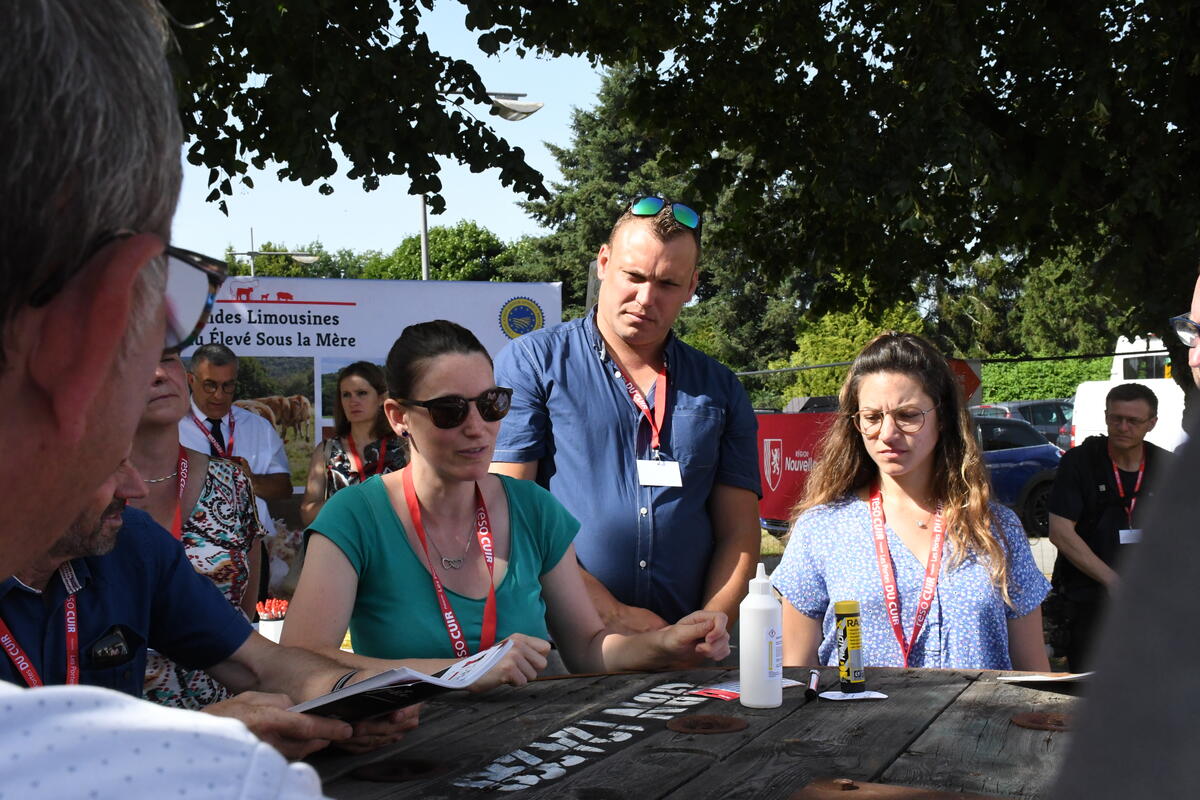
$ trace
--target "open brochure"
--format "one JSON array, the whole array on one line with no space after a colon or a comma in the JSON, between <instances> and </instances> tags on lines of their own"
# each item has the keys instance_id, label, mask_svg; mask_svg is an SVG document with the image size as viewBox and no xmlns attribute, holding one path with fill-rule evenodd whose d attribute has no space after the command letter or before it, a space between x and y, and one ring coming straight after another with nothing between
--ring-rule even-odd
<instances>
[{"instance_id":1,"label":"open brochure","mask_svg":"<svg viewBox=\"0 0 1200 800\"><path fill-rule=\"evenodd\" d=\"M353 722L387 713L420 702L447 691L467 688L492 668L512 646L512 641L504 641L488 649L455 663L435 677L407 668L393 669L327 694L291 707L290 711L303 712Z\"/></svg>"}]
</instances>

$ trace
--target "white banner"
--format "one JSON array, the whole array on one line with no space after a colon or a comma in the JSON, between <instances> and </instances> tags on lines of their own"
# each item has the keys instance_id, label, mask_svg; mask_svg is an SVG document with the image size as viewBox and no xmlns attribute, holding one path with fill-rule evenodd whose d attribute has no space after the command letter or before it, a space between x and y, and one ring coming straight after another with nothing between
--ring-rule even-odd
<instances>
[{"instance_id":1,"label":"white banner","mask_svg":"<svg viewBox=\"0 0 1200 800\"><path fill-rule=\"evenodd\" d=\"M382 366L392 345L407 325L437 319L452 320L471 330L493 357L511 338L562 321L561 283L522 283L313 279L239 276L228 279L218 293L209 322L185 357L201 344L226 344L236 355L264 359L278 387L270 396L238 398L277 426L285 442L299 440L303 445L290 446L288 453L294 476L303 474L311 446L321 439L321 421L331 416L326 399L332 400L332 376L351 362L366 360ZM326 397L321 396L324 376Z\"/></svg>"},{"instance_id":2,"label":"white banner","mask_svg":"<svg viewBox=\"0 0 1200 800\"><path fill-rule=\"evenodd\" d=\"M530 331L561 321L561 283L518 283L309 279L233 277L219 291L210 321L196 344L218 343L227 345L239 356L333 357L349 361L382 359L406 325L436 319L449 319L471 329L493 356L511 339Z\"/></svg>"}]
</instances>

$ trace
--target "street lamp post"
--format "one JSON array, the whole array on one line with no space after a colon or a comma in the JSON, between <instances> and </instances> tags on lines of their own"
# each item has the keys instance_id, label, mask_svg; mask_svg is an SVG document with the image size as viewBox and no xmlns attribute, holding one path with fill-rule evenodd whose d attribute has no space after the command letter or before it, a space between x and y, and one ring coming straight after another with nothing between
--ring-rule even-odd
<instances>
[{"instance_id":1,"label":"street lamp post","mask_svg":"<svg viewBox=\"0 0 1200 800\"><path fill-rule=\"evenodd\" d=\"M250 276L255 278L255 268L254 257L262 255L280 255L289 257L294 261L301 264L311 264L319 260L319 255L302 252L280 251L257 251L254 246L254 230L250 228L250 250L243 252L231 252L231 256L246 256L250 258Z\"/></svg>"},{"instance_id":2,"label":"street lamp post","mask_svg":"<svg viewBox=\"0 0 1200 800\"><path fill-rule=\"evenodd\" d=\"M543 107L545 103L520 101L526 93L507 93L487 92L491 102L489 113L506 120L515 122L525 119ZM421 270L422 280L430 280L430 274L428 248L427 198L423 192L420 196L420 211L421 223L420 232Z\"/></svg>"},{"instance_id":3,"label":"street lamp post","mask_svg":"<svg viewBox=\"0 0 1200 800\"><path fill-rule=\"evenodd\" d=\"M320 256L313 254L301 252L279 251L262 251L252 250L250 251L229 253L233 256L246 256L250 258L251 277L255 277L255 268L254 257L258 256L273 255L277 255L290 257L294 261L301 264L311 264L317 261Z\"/></svg>"}]
</instances>

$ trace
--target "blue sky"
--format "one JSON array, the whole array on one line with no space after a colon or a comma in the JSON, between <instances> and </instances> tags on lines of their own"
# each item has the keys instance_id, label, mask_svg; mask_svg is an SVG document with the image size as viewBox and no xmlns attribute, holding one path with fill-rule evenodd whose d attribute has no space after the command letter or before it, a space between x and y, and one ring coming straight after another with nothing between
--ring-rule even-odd
<instances>
[{"instance_id":1,"label":"blue sky","mask_svg":"<svg viewBox=\"0 0 1200 800\"><path fill-rule=\"evenodd\" d=\"M250 172L255 189L235 186L227 217L213 204L206 203L208 170L185 163L183 189L174 223L174 244L220 257L229 245L239 252L249 249L252 228L256 247L268 240L297 247L319 239L329 251L341 249L390 251L419 230L419 198L407 193L408 183L404 177L383 178L379 189L366 193L358 182L338 176L330 181L335 190L331 196L319 195L316 186L277 180L272 169ZM489 91L527 93L525 100L545 102L545 107L524 121L514 123L486 116L498 134L525 151L528 163L543 173L548 185L559 178L556 164L542 143L569 145L571 109L593 107L600 84L600 72L579 58L522 59L510 54L487 58L475 45L476 35L465 29L465 8L457 3L437 3L433 12L427 12L425 28L435 49L473 63ZM515 204L520 197L500 184L497 169L475 174L452 162L443 162L440 175L447 204L445 214L429 217L429 226L454 224L461 220L474 220L507 241L543 231ZM487 109L479 108L476 113L484 118Z\"/></svg>"}]
</instances>

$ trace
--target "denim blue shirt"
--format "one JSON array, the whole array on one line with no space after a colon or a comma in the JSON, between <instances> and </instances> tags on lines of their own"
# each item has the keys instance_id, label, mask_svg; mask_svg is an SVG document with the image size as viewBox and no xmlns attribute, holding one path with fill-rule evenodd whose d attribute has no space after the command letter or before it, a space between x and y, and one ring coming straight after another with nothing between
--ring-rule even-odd
<instances>
[{"instance_id":1,"label":"denim blue shirt","mask_svg":"<svg viewBox=\"0 0 1200 800\"><path fill-rule=\"evenodd\" d=\"M112 689L141 698L148 646L191 668L203 669L225 660L245 642L253 628L207 577L195 572L182 545L141 510L126 508L115 548L107 555L71 560L67 586L60 572L51 577L43 593L33 591L12 577L0 583L0 614L46 685L64 684L66 667L65 600L72 589L77 592L81 684ZM24 680L8 657L0 656L0 680L24 686Z\"/></svg>"},{"instance_id":2,"label":"denim blue shirt","mask_svg":"<svg viewBox=\"0 0 1200 800\"><path fill-rule=\"evenodd\" d=\"M502 423L494 456L496 462L538 462L537 482L552 492L582 525L574 543L582 565L624 603L649 609L672 622L700 607L715 540L707 505L713 487L720 483L761 494L756 442L757 424L747 394L729 369L670 335L665 346L669 404L661 439L661 457L679 462L683 487L640 486L636 460L652 458L650 424L631 400L615 363L608 357L597 328L594 310L586 317L524 335L507 345L494 361L497 384L514 388L512 409ZM653 409L659 401L652 389L646 399Z\"/></svg>"}]
</instances>

